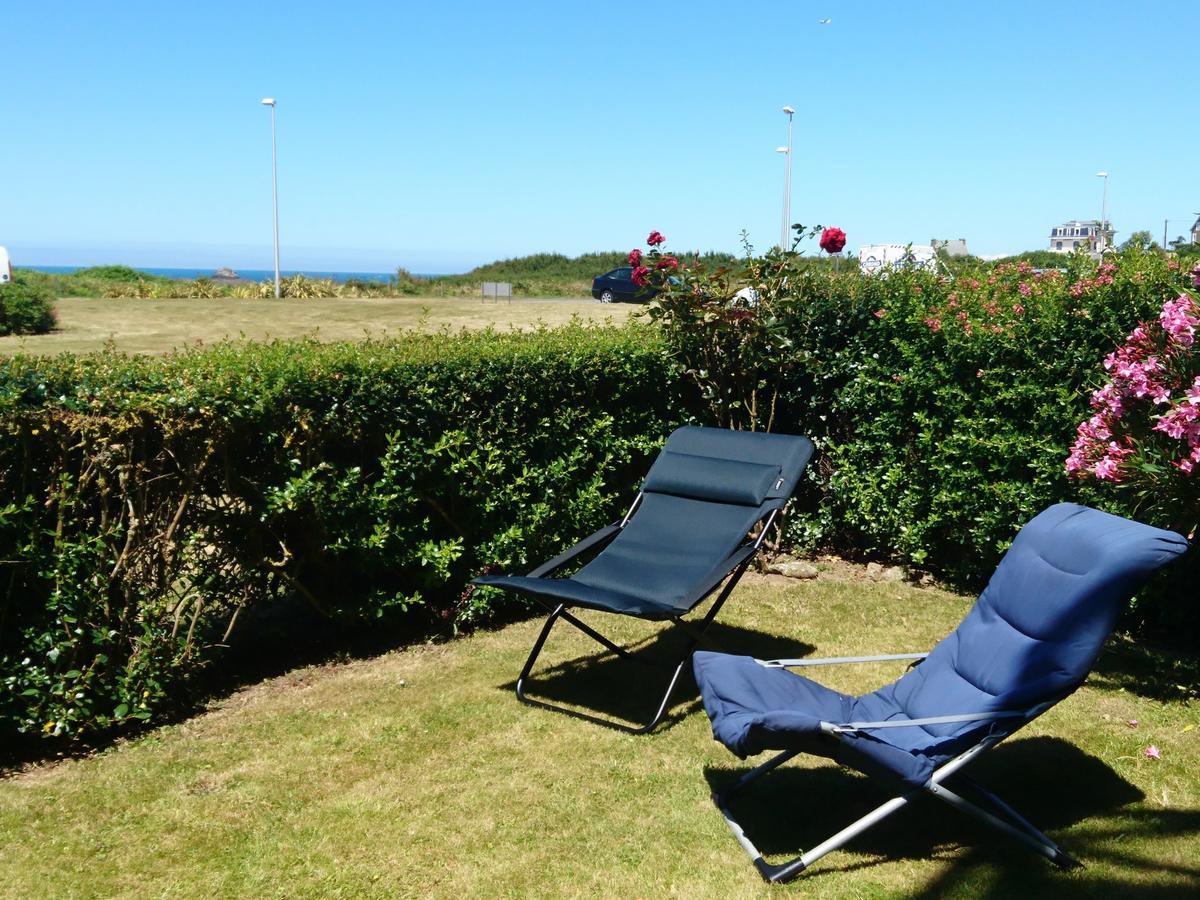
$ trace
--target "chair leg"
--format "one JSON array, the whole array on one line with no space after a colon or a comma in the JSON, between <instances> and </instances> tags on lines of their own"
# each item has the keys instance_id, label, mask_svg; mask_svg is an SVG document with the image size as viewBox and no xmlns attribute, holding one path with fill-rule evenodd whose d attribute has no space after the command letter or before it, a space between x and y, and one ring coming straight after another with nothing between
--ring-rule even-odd
<instances>
[{"instance_id":1,"label":"chair leg","mask_svg":"<svg viewBox=\"0 0 1200 900\"><path fill-rule=\"evenodd\" d=\"M728 807L728 799L753 781L796 756L801 751L786 751L747 773L735 783L712 797L738 842L750 857L763 879L771 883L786 883L797 877L809 866L827 854L843 846L907 804L918 790L891 799L814 847L791 860L776 865L767 862L758 849L748 838Z\"/></svg>"},{"instance_id":2,"label":"chair leg","mask_svg":"<svg viewBox=\"0 0 1200 900\"><path fill-rule=\"evenodd\" d=\"M908 803L922 791L929 792L944 802L1010 836L1064 869L1076 868L1082 865L999 797L965 775L957 775L1006 818L984 809L945 787L943 782L976 757L999 741L999 737L987 739L941 767L925 785L893 798L814 847L791 860L778 865L767 863L729 810L728 800L752 782L796 756L801 751L788 751L772 758L744 775L730 786L712 797L736 838L765 880L775 883L790 881L823 856L841 847Z\"/></svg>"},{"instance_id":3,"label":"chair leg","mask_svg":"<svg viewBox=\"0 0 1200 900\"><path fill-rule=\"evenodd\" d=\"M684 668L696 646L695 640L690 644L675 666L662 698L652 718L641 726L633 726L572 709L528 696L524 688L534 665L555 623L561 618L573 625L602 645L629 660L637 661L628 651L620 647L567 611L564 604L559 604L550 614L535 643L516 682L515 692L519 700L526 704L551 710L630 734L645 734L657 726L665 716L671 698Z\"/></svg>"},{"instance_id":4,"label":"chair leg","mask_svg":"<svg viewBox=\"0 0 1200 900\"><path fill-rule=\"evenodd\" d=\"M931 793L950 805L1008 835L1048 859L1061 868L1069 869L1082 867L1082 863L1072 857L1001 798L966 776L959 776L1005 817L998 816L982 808L939 784L930 784L926 788Z\"/></svg>"}]
</instances>

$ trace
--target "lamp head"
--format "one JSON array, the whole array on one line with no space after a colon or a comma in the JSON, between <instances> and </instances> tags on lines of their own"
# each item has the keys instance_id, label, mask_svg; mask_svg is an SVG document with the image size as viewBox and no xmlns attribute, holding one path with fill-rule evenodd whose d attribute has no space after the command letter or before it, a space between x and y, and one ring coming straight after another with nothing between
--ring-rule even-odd
<instances>
[{"instance_id":1,"label":"lamp head","mask_svg":"<svg viewBox=\"0 0 1200 900\"><path fill-rule=\"evenodd\" d=\"M1107 178L1109 174L1107 171L1096 172L1096 177L1102 177Z\"/></svg>"},{"instance_id":2,"label":"lamp head","mask_svg":"<svg viewBox=\"0 0 1200 900\"><path fill-rule=\"evenodd\" d=\"M788 153L789 151L788 147L782 146L784 147L778 147L776 148L776 152L781 153Z\"/></svg>"},{"instance_id":3,"label":"lamp head","mask_svg":"<svg viewBox=\"0 0 1200 900\"><path fill-rule=\"evenodd\" d=\"M273 107L277 104L275 98L268 97L261 100L261 104L267 106Z\"/></svg>"},{"instance_id":4,"label":"lamp head","mask_svg":"<svg viewBox=\"0 0 1200 900\"><path fill-rule=\"evenodd\" d=\"M781 109L784 113L790 116L794 114L795 110L789 106L785 106Z\"/></svg>"}]
</instances>

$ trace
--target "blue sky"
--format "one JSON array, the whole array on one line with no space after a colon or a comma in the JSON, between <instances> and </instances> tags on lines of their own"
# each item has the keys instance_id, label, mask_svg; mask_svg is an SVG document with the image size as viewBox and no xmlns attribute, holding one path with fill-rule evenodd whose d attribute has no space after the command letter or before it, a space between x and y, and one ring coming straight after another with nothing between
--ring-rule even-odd
<instances>
[{"instance_id":1,"label":"blue sky","mask_svg":"<svg viewBox=\"0 0 1200 900\"><path fill-rule=\"evenodd\" d=\"M845 228L851 250L866 242L925 243L932 237L965 237L972 252L992 255L1045 246L1052 224L1101 214L1101 170L1110 171L1108 212L1121 240L1137 229L1183 234L1200 210L1200 119L1196 89L1200 4L1193 2L988 3L662 2L657 4L404 2L162 4L134 0L124 3L7 4L0 69L0 240L20 263L271 267L270 131L262 96L277 96L283 268L451 272L491 259L541 251L569 253L635 246L655 227L678 249L737 249L742 228L760 250L779 239L786 103L796 107L792 219Z\"/></svg>"}]
</instances>

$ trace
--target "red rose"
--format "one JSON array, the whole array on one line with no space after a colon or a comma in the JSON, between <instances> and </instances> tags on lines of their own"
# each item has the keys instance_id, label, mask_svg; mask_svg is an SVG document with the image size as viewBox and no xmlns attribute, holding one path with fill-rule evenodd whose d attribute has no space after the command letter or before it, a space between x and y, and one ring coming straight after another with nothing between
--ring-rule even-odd
<instances>
[{"instance_id":1,"label":"red rose","mask_svg":"<svg viewBox=\"0 0 1200 900\"><path fill-rule=\"evenodd\" d=\"M672 256L665 256L656 263L656 268L661 270L664 269L671 269L673 270L678 268L678 260Z\"/></svg>"},{"instance_id":2,"label":"red rose","mask_svg":"<svg viewBox=\"0 0 1200 900\"><path fill-rule=\"evenodd\" d=\"M635 266L641 265L642 254L639 249L634 249L630 251L628 259L630 265Z\"/></svg>"},{"instance_id":3,"label":"red rose","mask_svg":"<svg viewBox=\"0 0 1200 900\"><path fill-rule=\"evenodd\" d=\"M649 267L642 265L638 265L631 274L631 279L636 286L645 286L647 283L647 276L650 271Z\"/></svg>"},{"instance_id":4,"label":"red rose","mask_svg":"<svg viewBox=\"0 0 1200 900\"><path fill-rule=\"evenodd\" d=\"M647 239L647 243L652 246L657 246L665 242L665 237L659 232L656 230L652 230Z\"/></svg>"},{"instance_id":5,"label":"red rose","mask_svg":"<svg viewBox=\"0 0 1200 900\"><path fill-rule=\"evenodd\" d=\"M819 243L820 248L826 252L832 254L839 253L844 248L846 241L846 237L845 233L842 229L835 227L828 227L823 230Z\"/></svg>"}]
</instances>

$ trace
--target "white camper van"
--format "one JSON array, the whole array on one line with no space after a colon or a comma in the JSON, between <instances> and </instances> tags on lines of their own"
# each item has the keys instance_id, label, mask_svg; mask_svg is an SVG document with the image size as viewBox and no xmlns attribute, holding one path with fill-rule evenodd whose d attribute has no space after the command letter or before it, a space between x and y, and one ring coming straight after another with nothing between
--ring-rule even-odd
<instances>
[{"instance_id":1,"label":"white camper van","mask_svg":"<svg viewBox=\"0 0 1200 900\"><path fill-rule=\"evenodd\" d=\"M861 247L859 251L860 270L869 275L889 269L906 268L919 268L933 272L937 270L937 261L935 251L931 245L874 244Z\"/></svg>"},{"instance_id":2,"label":"white camper van","mask_svg":"<svg viewBox=\"0 0 1200 900\"><path fill-rule=\"evenodd\" d=\"M6 247L0 246L0 284L9 283L12 279L12 269L10 260Z\"/></svg>"}]
</instances>

